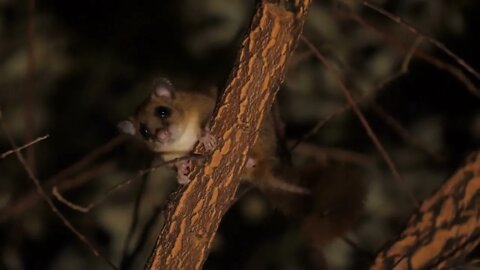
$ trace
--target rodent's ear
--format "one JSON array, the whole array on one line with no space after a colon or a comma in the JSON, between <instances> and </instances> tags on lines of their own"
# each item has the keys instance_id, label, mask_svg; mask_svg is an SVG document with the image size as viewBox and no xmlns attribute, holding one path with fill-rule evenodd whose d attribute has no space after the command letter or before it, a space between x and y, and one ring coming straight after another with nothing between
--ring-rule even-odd
<instances>
[{"instance_id":1,"label":"rodent's ear","mask_svg":"<svg viewBox=\"0 0 480 270\"><path fill-rule=\"evenodd\" d=\"M159 78L154 81L153 89L152 94L152 98L161 98L174 99L175 97L175 90L172 83L167 79L165 78Z\"/></svg>"},{"instance_id":2,"label":"rodent's ear","mask_svg":"<svg viewBox=\"0 0 480 270\"><path fill-rule=\"evenodd\" d=\"M136 130L132 121L130 120L126 120L117 124L117 127L119 131L125 134L132 135L133 137L136 133Z\"/></svg>"}]
</instances>

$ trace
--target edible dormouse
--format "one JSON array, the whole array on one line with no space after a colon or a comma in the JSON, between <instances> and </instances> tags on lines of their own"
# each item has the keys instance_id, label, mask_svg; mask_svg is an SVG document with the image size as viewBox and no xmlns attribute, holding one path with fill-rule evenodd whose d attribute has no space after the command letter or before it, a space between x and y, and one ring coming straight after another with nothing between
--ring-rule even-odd
<instances>
[{"instance_id":1,"label":"edible dormouse","mask_svg":"<svg viewBox=\"0 0 480 270\"><path fill-rule=\"evenodd\" d=\"M169 161L190 154L196 143L200 141L208 150L213 150L216 145L216 141L209 131L208 123L214 111L216 100L216 92L213 88L208 91L202 92L186 89L176 89L170 81L162 78L155 80L151 93L138 107L134 116L118 124L118 128L123 132L140 138L150 150L159 154L164 161ZM278 157L276 132L272 115L269 112L261 127L258 139L250 153L241 178L252 183L261 189L271 189L294 193L309 193L306 189L291 184L274 173L281 163ZM183 161L177 165L178 179L179 184L185 184L190 181L185 177L188 172L188 165Z\"/></svg>"}]
</instances>

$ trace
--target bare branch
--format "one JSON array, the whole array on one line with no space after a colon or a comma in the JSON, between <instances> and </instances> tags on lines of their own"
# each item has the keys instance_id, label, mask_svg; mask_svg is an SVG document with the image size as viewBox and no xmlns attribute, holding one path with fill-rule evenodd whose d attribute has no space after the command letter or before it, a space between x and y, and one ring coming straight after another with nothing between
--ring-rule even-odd
<instances>
[{"instance_id":1,"label":"bare branch","mask_svg":"<svg viewBox=\"0 0 480 270\"><path fill-rule=\"evenodd\" d=\"M136 244L130 253L125 253L125 255L122 259L120 266L121 269L129 269L135 258L142 250L147 242L148 239L151 235L153 229L163 209L163 206L156 206L154 209L152 214L143 227L141 231Z\"/></svg>"},{"instance_id":2,"label":"bare branch","mask_svg":"<svg viewBox=\"0 0 480 270\"><path fill-rule=\"evenodd\" d=\"M92 244L64 215L60 212L51 199L47 194L41 185L40 180L36 177L23 156L21 152L17 150L15 153L18 159L22 165L24 169L36 187L37 191L41 196L45 200L49 206L51 210L62 222L77 238L87 246L94 256L101 258L113 269L117 269L117 267ZM10 144L14 149L18 148L12 138L5 123L0 116L1 127L7 138Z\"/></svg>"},{"instance_id":3,"label":"bare branch","mask_svg":"<svg viewBox=\"0 0 480 270\"><path fill-rule=\"evenodd\" d=\"M345 97L349 103L364 127L368 135L389 167L393 175L398 182L401 187L405 189L411 200L414 205L418 207L419 203L410 190L406 189L403 185L404 181L397 168L395 164L370 126L369 122L366 119L356 104L349 90L346 86L341 77L339 73L333 66L325 57L309 40L302 36L302 40L312 51L317 58L326 66L328 70L333 73L337 82Z\"/></svg>"},{"instance_id":4,"label":"bare branch","mask_svg":"<svg viewBox=\"0 0 480 270\"><path fill-rule=\"evenodd\" d=\"M465 62L462 58L458 56L450 50L442 43L426 34L421 32L410 24L406 22L400 17L393 14L373 4L366 1L362 1L362 4L383 15L393 21L407 28L411 32L419 36L424 38L449 56L456 61L459 65L463 67L469 72L475 76L476 78L480 80L480 73L475 70L475 69Z\"/></svg>"},{"instance_id":5,"label":"bare branch","mask_svg":"<svg viewBox=\"0 0 480 270\"><path fill-rule=\"evenodd\" d=\"M11 154L16 153L14 152L20 151L31 146L48 138L49 137L48 133L47 135L42 136L30 142L15 149L11 150L5 152L0 155L0 159L4 159L5 158Z\"/></svg>"},{"instance_id":6,"label":"bare branch","mask_svg":"<svg viewBox=\"0 0 480 270\"><path fill-rule=\"evenodd\" d=\"M203 160L204 158L203 156L195 155L191 155L179 158L164 162L144 170L140 170L136 175L121 182L115 185L106 191L101 197L85 206L79 205L70 201L61 195L56 185L52 189L52 194L56 199L72 209L83 213L87 213L100 204L117 191L126 186L130 184L137 179L143 176L151 173L162 167L173 164L183 160Z\"/></svg>"},{"instance_id":7,"label":"bare branch","mask_svg":"<svg viewBox=\"0 0 480 270\"><path fill-rule=\"evenodd\" d=\"M79 172L80 171L85 169L86 167L99 158L109 152L116 147L122 144L126 141L128 137L124 135L118 135L107 142L102 145L97 147L92 151L83 157L78 161L70 165L64 169L54 175L47 180L47 186L52 186L56 184L63 179Z\"/></svg>"},{"instance_id":8,"label":"bare branch","mask_svg":"<svg viewBox=\"0 0 480 270\"><path fill-rule=\"evenodd\" d=\"M127 269L125 261L128 261L129 253L129 248L138 225L140 214L140 210L142 203L142 198L145 192L147 184L148 184L149 176L147 173L146 175L142 176L138 190L133 207L132 216L128 231L124 241L120 265L120 269Z\"/></svg>"},{"instance_id":9,"label":"bare branch","mask_svg":"<svg viewBox=\"0 0 480 270\"><path fill-rule=\"evenodd\" d=\"M347 237L342 237L342 240L361 255L367 259L371 262L376 257L370 252L362 248L354 241Z\"/></svg>"},{"instance_id":10,"label":"bare branch","mask_svg":"<svg viewBox=\"0 0 480 270\"><path fill-rule=\"evenodd\" d=\"M44 186L46 190L51 189L54 185L58 185L59 190L64 191L76 188L94 178L95 176L107 171L113 166L105 164L85 170L85 168L100 157L109 152L116 147L126 141L127 137L123 135L118 135L103 145L101 145L78 161L62 170L53 176L46 180ZM34 205L41 197L35 189L33 189L20 198L9 204L0 212L0 223L22 213ZM72 176L77 173L79 175Z\"/></svg>"},{"instance_id":11,"label":"bare branch","mask_svg":"<svg viewBox=\"0 0 480 270\"><path fill-rule=\"evenodd\" d=\"M414 146L416 148L420 150L438 162L442 162L446 160L445 156L438 154L431 150L423 144L405 128L391 115L387 112L380 106L372 102L372 108L374 112L384 120L387 125L388 125L407 142Z\"/></svg>"},{"instance_id":12,"label":"bare branch","mask_svg":"<svg viewBox=\"0 0 480 270\"><path fill-rule=\"evenodd\" d=\"M417 50L415 53L414 57L419 58L427 62L438 69L446 71L464 85L467 90L472 94L478 98L480 98L480 89L464 74L462 70L454 66L440 60L424 52ZM353 19L353 20L374 32L395 47L403 50L407 50L406 46L401 41L379 29L379 28L369 23L364 19L354 13L349 13L349 17Z\"/></svg>"},{"instance_id":13,"label":"bare branch","mask_svg":"<svg viewBox=\"0 0 480 270\"><path fill-rule=\"evenodd\" d=\"M370 100L374 97L376 93L382 89L388 84L392 82L402 76L408 73L409 66L413 55L414 55L417 48L419 46L422 39L421 38L417 38L409 50L406 55L399 71L394 74L383 80L373 89L369 91L359 99L355 100L355 104L362 104ZM306 133L299 139L289 147L290 151L295 149L302 143L319 132L326 124L341 114L351 109L352 105L348 102L344 106L338 109L326 118L319 121L311 130Z\"/></svg>"}]
</instances>

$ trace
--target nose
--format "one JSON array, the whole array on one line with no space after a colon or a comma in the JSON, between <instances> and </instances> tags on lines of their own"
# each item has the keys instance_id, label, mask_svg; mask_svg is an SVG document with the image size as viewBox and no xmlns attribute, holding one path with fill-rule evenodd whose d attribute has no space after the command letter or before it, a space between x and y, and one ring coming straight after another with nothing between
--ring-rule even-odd
<instances>
[{"instance_id":1,"label":"nose","mask_svg":"<svg viewBox=\"0 0 480 270\"><path fill-rule=\"evenodd\" d=\"M169 139L171 135L168 129L166 128L159 128L155 130L155 136L157 140L163 142Z\"/></svg>"}]
</instances>

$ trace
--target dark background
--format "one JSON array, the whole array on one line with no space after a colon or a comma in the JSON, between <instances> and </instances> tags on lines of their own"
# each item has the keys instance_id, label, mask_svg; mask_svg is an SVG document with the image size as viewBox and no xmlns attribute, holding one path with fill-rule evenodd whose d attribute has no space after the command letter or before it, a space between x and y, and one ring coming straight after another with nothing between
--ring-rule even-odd
<instances>
[{"instance_id":1,"label":"dark background","mask_svg":"<svg viewBox=\"0 0 480 270\"><path fill-rule=\"evenodd\" d=\"M255 7L253 1L95 1L37 1L33 44L35 53L32 105L27 105L27 40L28 6L26 1L0 0L0 103L4 119L18 144L26 143L25 111L31 110L33 115L32 137L50 134L50 138L34 147L36 175L44 181L116 136L116 123L129 116L148 92L152 78L158 75L169 77L175 84L205 84L224 85ZM449 73L438 69L424 61L414 57L407 73L372 95L372 99L395 118L417 140L420 147L405 139L376 114L371 101L362 104L362 110L397 165L406 183L399 187L354 114L349 111L331 121L307 142L321 148L325 160L335 159L333 148L360 154L373 161L364 166L366 173L362 179L368 186L364 215L358 225L349 235L365 252L373 254L387 241L393 239L403 227L412 210L405 188L412 191L417 198L424 198L459 167L467 156L480 146L480 100ZM0 158L0 269L104 269L106 265L92 254L51 212L44 202L37 201L31 207L12 213L13 206L23 201L33 186L15 157ZM315 1L303 33L337 65L355 96L359 97L399 70L405 54L366 26L358 24L348 16L349 11L359 15L395 41L409 47L416 37L405 28L354 2L346 5L336 1ZM260 193L253 191L244 196L225 217L205 269L316 269L316 256L299 237L298 222L274 210ZM89 213L78 213L60 204L57 205L84 235L117 264L121 261L125 238L131 221L137 194L143 190L138 224L129 251L137 245L143 248L126 268L137 269L143 267L162 222L161 218L156 219L147 239L136 245L143 227L175 187L172 171L165 169L122 189ZM303 44L290 62L288 76L278 95L281 113L286 124L287 139L297 139L346 103L335 81ZM380 6L400 16L421 31L443 42L476 69L480 66L478 33L480 5L479 1L376 1ZM61 181L70 182L76 176L92 172L84 183L63 193L68 199L85 204L103 196L104 191L150 164L153 156L134 140L121 144L75 174ZM325 257L333 269L363 269L369 256L339 240L325 248ZM461 68L450 58L424 40L419 49L441 60ZM0 153L11 149L3 132L0 136ZM462 69L478 88L480 81ZM435 154L426 154L424 147ZM294 159L303 159L300 152Z\"/></svg>"}]
</instances>

